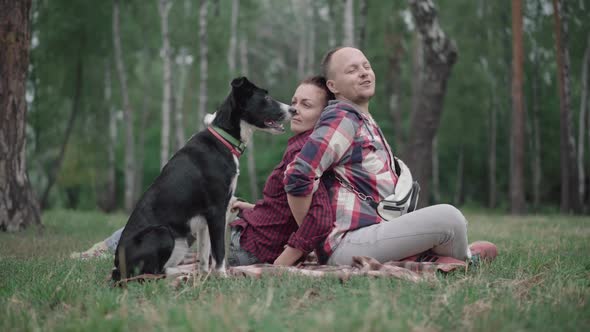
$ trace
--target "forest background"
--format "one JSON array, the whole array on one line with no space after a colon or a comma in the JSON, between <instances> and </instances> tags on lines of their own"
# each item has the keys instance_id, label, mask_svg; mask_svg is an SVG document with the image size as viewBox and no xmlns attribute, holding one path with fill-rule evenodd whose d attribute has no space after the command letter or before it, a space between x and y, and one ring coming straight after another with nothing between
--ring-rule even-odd
<instances>
[{"instance_id":1,"label":"forest background","mask_svg":"<svg viewBox=\"0 0 590 332\"><path fill-rule=\"evenodd\" d=\"M443 76L443 97L424 115L433 41L424 35L409 2L402 1L336 0L208 0L100 1L38 0L32 4L30 58L27 86L26 154L29 179L42 208L63 208L111 211L128 210L158 174L163 164L191 135L202 128L202 114L214 112L228 93L231 78L245 75L276 98L288 104L299 79L318 73L322 54L336 45L353 45L363 50L372 64L377 77L377 90L370 109L397 155L410 163L423 186L422 205L441 202L523 213L557 211L587 213L589 196L590 132L588 128L588 70L590 59L590 2L583 0L561 1L523 0L517 13L512 1L436 0L437 24L455 57L448 60L448 81ZM275 136L257 133L242 162L237 195L251 201L260 198L265 179L281 158L289 134ZM424 140L431 154L416 154ZM432 126L429 131L420 129L424 124Z\"/></svg>"}]
</instances>

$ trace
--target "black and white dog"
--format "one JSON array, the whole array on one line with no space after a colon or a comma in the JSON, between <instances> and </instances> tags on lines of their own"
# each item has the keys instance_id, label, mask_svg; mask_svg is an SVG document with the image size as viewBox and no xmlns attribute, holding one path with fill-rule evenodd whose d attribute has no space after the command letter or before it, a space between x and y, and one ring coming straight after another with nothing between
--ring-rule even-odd
<instances>
[{"instance_id":1,"label":"black and white dog","mask_svg":"<svg viewBox=\"0 0 590 332\"><path fill-rule=\"evenodd\" d=\"M225 231L228 206L236 188L239 171L239 157L255 129L277 134L285 132L282 123L290 119L292 111L288 105L276 101L269 96L267 91L259 88L242 76L231 81L231 92L213 116L209 115L211 125L206 129L194 135L168 162L160 174L139 200L122 233L116 252L112 277L114 281L142 274L157 274L165 272L166 268L177 266L182 261L195 239L199 239L201 270L208 270L210 248L216 271L225 274ZM207 227L211 247L206 243Z\"/></svg>"}]
</instances>

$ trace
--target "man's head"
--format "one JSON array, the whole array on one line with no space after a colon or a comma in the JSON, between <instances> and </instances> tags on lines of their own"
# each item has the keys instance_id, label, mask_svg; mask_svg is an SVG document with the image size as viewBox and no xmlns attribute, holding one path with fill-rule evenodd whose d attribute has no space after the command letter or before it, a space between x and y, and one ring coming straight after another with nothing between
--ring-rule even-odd
<instances>
[{"instance_id":1,"label":"man's head","mask_svg":"<svg viewBox=\"0 0 590 332\"><path fill-rule=\"evenodd\" d=\"M337 99L345 99L353 102L358 105L366 105L375 92L375 75L368 60L360 50L350 47L338 47L327 52L322 61L322 67L324 74L327 79L327 86L334 94Z\"/></svg>"}]
</instances>

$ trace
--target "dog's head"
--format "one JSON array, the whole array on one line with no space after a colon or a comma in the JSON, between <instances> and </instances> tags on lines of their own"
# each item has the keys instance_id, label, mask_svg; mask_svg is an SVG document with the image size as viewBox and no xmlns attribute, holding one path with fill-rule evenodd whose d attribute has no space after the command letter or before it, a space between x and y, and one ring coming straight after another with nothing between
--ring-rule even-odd
<instances>
[{"instance_id":1,"label":"dog's head","mask_svg":"<svg viewBox=\"0 0 590 332\"><path fill-rule=\"evenodd\" d=\"M235 79L231 83L232 90L230 95L240 110L240 120L254 129L269 132L273 134L280 134L286 132L282 123L291 119L290 106L279 102L269 96L267 91L256 86L245 77L240 77Z\"/></svg>"}]
</instances>

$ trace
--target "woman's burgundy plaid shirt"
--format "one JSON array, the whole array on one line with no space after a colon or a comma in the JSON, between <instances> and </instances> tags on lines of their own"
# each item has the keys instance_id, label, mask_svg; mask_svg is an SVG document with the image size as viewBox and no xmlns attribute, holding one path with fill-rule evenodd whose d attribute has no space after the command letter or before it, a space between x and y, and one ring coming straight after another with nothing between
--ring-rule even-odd
<instances>
[{"instance_id":1,"label":"woman's burgundy plaid shirt","mask_svg":"<svg viewBox=\"0 0 590 332\"><path fill-rule=\"evenodd\" d=\"M264 187L262 200L257 201L254 208L242 212L241 218L231 223L232 227L239 226L243 228L240 241L240 246L257 257L262 262L272 263L283 252L285 244L302 251L307 254L316 249L322 247L323 242L332 229L334 220L334 215L330 198L327 190L322 180L313 197L309 212L299 228L289 207L283 183L285 170L302 148L312 131L311 130L290 138L285 152L281 161L271 173Z\"/></svg>"}]
</instances>

